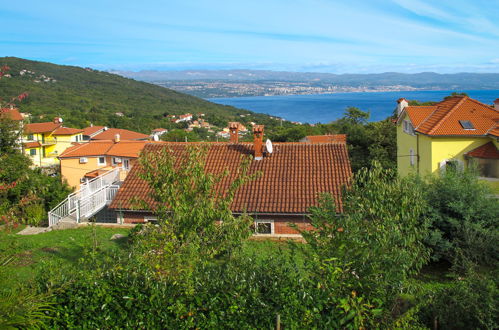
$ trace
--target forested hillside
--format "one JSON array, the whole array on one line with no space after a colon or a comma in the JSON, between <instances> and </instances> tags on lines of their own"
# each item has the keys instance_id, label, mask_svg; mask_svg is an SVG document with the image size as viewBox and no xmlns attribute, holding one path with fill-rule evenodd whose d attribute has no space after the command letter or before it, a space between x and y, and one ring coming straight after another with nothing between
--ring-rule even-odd
<instances>
[{"instance_id":1,"label":"forested hillside","mask_svg":"<svg viewBox=\"0 0 499 330\"><path fill-rule=\"evenodd\" d=\"M7 75L0 82L0 97L5 101L25 92L29 95L19 105L21 111L31 113L33 122L50 120L55 116L62 116L68 126L83 127L91 124L130 129L147 133L154 127L171 127L170 121L165 117L170 114L177 115L187 113L205 113L208 121L217 126L222 126L231 120L241 120L240 114L253 114L244 118L249 121L253 121L272 126L278 124L268 116L217 104L155 85L126 78L106 72L85 68L58 65L44 62L33 61L12 57L2 57L0 61L0 66L6 66L10 68Z\"/></svg>"}]
</instances>

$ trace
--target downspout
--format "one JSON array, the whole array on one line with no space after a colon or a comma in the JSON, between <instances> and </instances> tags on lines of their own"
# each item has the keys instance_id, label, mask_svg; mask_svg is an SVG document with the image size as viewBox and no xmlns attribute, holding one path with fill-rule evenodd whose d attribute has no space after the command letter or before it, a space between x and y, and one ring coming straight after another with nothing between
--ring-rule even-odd
<instances>
[{"instance_id":1,"label":"downspout","mask_svg":"<svg viewBox=\"0 0 499 330\"><path fill-rule=\"evenodd\" d=\"M417 158L417 172L419 176L420 174L420 161L419 144L419 134L416 134L417 142L417 148L416 152Z\"/></svg>"}]
</instances>

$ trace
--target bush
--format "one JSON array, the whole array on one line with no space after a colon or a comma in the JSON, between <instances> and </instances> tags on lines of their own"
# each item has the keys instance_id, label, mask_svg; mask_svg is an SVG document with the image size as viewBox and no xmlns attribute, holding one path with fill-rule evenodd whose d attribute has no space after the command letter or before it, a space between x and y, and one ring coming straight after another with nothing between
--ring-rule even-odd
<instances>
[{"instance_id":1,"label":"bush","mask_svg":"<svg viewBox=\"0 0 499 330\"><path fill-rule=\"evenodd\" d=\"M499 291L497 287L497 276L480 275L476 273L469 273L465 278L458 278L448 286L442 286L433 291L421 296L422 306L418 314L420 320L429 327L433 328L436 322L439 329L497 329L499 326Z\"/></svg>"},{"instance_id":2,"label":"bush","mask_svg":"<svg viewBox=\"0 0 499 330\"><path fill-rule=\"evenodd\" d=\"M426 192L425 197L428 203L428 209L425 215L430 221L430 228L426 243L432 250L432 257L433 261L445 260L462 269L466 269L466 263L470 262L485 265L497 265L499 250L499 200L492 196L487 186L478 180L476 175L470 170L463 172L449 170L439 176L432 176L427 183L422 183Z\"/></svg>"}]
</instances>

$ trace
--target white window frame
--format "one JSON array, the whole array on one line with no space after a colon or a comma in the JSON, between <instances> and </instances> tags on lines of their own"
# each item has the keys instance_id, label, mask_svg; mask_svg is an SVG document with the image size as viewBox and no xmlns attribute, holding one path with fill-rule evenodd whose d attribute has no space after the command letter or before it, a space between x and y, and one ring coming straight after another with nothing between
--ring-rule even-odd
<instances>
[{"instance_id":1,"label":"white window frame","mask_svg":"<svg viewBox=\"0 0 499 330\"><path fill-rule=\"evenodd\" d=\"M157 216L153 215L144 215L144 221L145 223L152 222L157 222L158 220Z\"/></svg>"},{"instance_id":2,"label":"white window frame","mask_svg":"<svg viewBox=\"0 0 499 330\"><path fill-rule=\"evenodd\" d=\"M268 219L257 219L255 220L254 221L254 227L255 225L254 234L257 235L274 235L275 233L275 231L274 220ZM267 234L268 233L259 233L257 232L258 226L259 223L270 223L271 227L271 233Z\"/></svg>"},{"instance_id":3,"label":"white window frame","mask_svg":"<svg viewBox=\"0 0 499 330\"><path fill-rule=\"evenodd\" d=\"M123 162L123 158L119 157L112 157L112 165L117 166L115 165L122 164ZM118 162L115 160L119 159L120 161Z\"/></svg>"},{"instance_id":4,"label":"white window frame","mask_svg":"<svg viewBox=\"0 0 499 330\"><path fill-rule=\"evenodd\" d=\"M89 163L88 162L88 158L86 157L80 157L79 162L81 164Z\"/></svg>"},{"instance_id":5,"label":"white window frame","mask_svg":"<svg viewBox=\"0 0 499 330\"><path fill-rule=\"evenodd\" d=\"M104 165L105 167L106 163L106 159L105 156L100 156L98 157L97 158L97 163L99 166ZM105 159L104 160L104 162L101 162L101 158Z\"/></svg>"},{"instance_id":6,"label":"white window frame","mask_svg":"<svg viewBox=\"0 0 499 330\"><path fill-rule=\"evenodd\" d=\"M122 158L122 168L125 170L130 170L130 160L127 158Z\"/></svg>"}]
</instances>

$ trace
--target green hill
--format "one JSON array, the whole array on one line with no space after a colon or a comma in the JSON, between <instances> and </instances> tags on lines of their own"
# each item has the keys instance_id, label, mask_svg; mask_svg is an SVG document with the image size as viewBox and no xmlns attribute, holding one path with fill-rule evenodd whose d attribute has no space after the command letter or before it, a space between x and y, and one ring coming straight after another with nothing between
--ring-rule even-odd
<instances>
[{"instance_id":1,"label":"green hill","mask_svg":"<svg viewBox=\"0 0 499 330\"><path fill-rule=\"evenodd\" d=\"M66 125L81 128L92 124L130 129L147 133L153 128L159 127L170 128L176 127L165 116L189 113L206 113L205 119L217 126L222 127L229 121L235 120L245 123L253 121L270 126L276 126L278 122L263 114L258 114L228 106L221 105L155 85L92 69L72 66L65 66L4 56L0 61L0 66L6 65L10 67L9 73L12 77L3 77L0 81L0 97L5 101L26 91L30 95L19 104L20 111L32 113L32 123L50 120L56 116L62 116ZM250 114L243 118L240 114Z\"/></svg>"}]
</instances>

